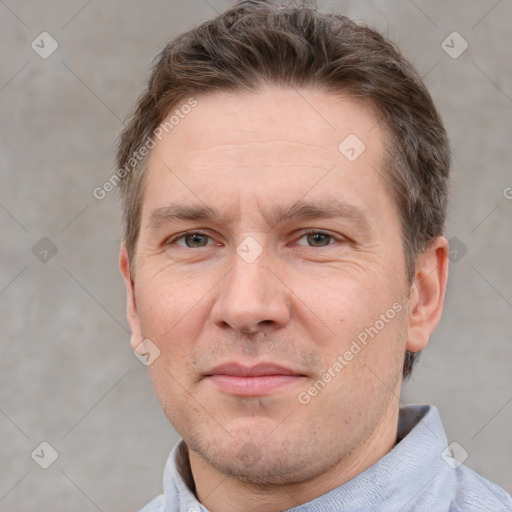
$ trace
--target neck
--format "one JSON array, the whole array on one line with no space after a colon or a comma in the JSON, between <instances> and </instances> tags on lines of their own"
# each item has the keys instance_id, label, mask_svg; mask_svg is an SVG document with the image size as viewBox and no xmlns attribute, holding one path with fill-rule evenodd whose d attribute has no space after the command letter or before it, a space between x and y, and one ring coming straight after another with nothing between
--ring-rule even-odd
<instances>
[{"instance_id":1,"label":"neck","mask_svg":"<svg viewBox=\"0 0 512 512\"><path fill-rule=\"evenodd\" d=\"M284 485L270 485L264 486L247 483L220 473L193 451L189 452L190 466L195 484L195 490L198 500L212 512L237 512L241 510L250 510L256 512L279 512L308 502L342 485L367 469L387 454L396 444L398 419L398 404L383 419L369 438L327 471L304 482L297 482Z\"/></svg>"}]
</instances>

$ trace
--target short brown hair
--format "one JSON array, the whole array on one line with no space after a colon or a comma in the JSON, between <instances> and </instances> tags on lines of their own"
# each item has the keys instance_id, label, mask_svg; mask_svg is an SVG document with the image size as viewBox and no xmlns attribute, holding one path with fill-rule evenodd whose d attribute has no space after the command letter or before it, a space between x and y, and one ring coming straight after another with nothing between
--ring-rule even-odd
<instances>
[{"instance_id":1,"label":"short brown hair","mask_svg":"<svg viewBox=\"0 0 512 512\"><path fill-rule=\"evenodd\" d=\"M180 35L168 44L156 59L147 87L120 136L117 155L124 222L124 240L130 261L134 260L139 232L146 157L140 158L142 146L154 138L154 133L173 107L194 95L219 91L240 91L257 92L264 84L291 87L307 86L365 101L373 105L387 128L386 133L389 140L382 175L397 205L400 217L408 283L413 283L417 256L428 247L435 237L443 234L446 213L450 154L446 132L430 95L418 73L393 43L371 28L357 24L345 16L331 13L322 13L311 3L296 2L284 5L246 0L239 3L232 8ZM403 376L409 377L417 354L406 351Z\"/></svg>"}]
</instances>

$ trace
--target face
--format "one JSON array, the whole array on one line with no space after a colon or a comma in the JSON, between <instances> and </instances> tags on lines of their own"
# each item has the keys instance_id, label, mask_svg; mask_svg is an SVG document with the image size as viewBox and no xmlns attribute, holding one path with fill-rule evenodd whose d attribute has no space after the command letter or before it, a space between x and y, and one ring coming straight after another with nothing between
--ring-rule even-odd
<instances>
[{"instance_id":1,"label":"face","mask_svg":"<svg viewBox=\"0 0 512 512\"><path fill-rule=\"evenodd\" d=\"M196 97L198 105L156 145L149 157L133 283L129 277L127 256L123 249L120 262L127 283L133 348L147 338L161 351L149 368L154 387L166 415L187 444L192 455L224 474L255 483L284 483L307 481L355 453L396 419L404 351L415 343L411 324L417 293L409 294L398 213L380 175L383 166L384 132L371 108L353 101L315 90L266 88L257 93L218 93Z\"/></svg>"}]
</instances>

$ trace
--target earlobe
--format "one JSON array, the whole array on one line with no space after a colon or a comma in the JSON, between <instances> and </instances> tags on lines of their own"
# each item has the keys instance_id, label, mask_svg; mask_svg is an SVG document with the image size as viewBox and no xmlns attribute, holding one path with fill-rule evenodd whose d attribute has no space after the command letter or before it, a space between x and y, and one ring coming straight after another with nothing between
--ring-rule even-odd
<instances>
[{"instance_id":1,"label":"earlobe","mask_svg":"<svg viewBox=\"0 0 512 512\"><path fill-rule=\"evenodd\" d=\"M430 336L440 321L443 307L448 275L448 240L441 236L436 238L426 250L418 256L415 278L409 300L408 335L406 349L412 352L421 351L427 344Z\"/></svg>"},{"instance_id":2,"label":"earlobe","mask_svg":"<svg viewBox=\"0 0 512 512\"><path fill-rule=\"evenodd\" d=\"M126 248L123 243L120 250L119 263L121 273L125 283L127 298L127 319L132 332L131 339L131 346L134 351L143 339L141 330L140 319L137 309L135 294L135 285L130 272L130 262Z\"/></svg>"}]
</instances>

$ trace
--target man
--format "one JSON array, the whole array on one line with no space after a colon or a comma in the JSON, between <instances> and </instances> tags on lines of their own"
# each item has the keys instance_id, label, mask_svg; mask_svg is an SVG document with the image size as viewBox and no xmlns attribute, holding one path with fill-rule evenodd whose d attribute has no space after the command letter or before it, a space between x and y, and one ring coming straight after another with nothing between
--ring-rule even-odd
<instances>
[{"instance_id":1,"label":"man","mask_svg":"<svg viewBox=\"0 0 512 512\"><path fill-rule=\"evenodd\" d=\"M339 15L321 13L312 5L241 2L230 10L178 37L161 52L147 87L120 139L118 161L126 229L119 262L126 283L133 350L147 359L153 385L167 417L183 439L171 453L164 473L164 493L147 505L144 511L218 512L255 511L512 511L511 499L502 489L453 460L436 408L427 406L399 407L401 381L409 375L416 355L425 347L441 316L448 272L448 244L442 233L446 214L449 150L445 130L429 95L414 69L391 43L372 30Z\"/></svg>"}]
</instances>

